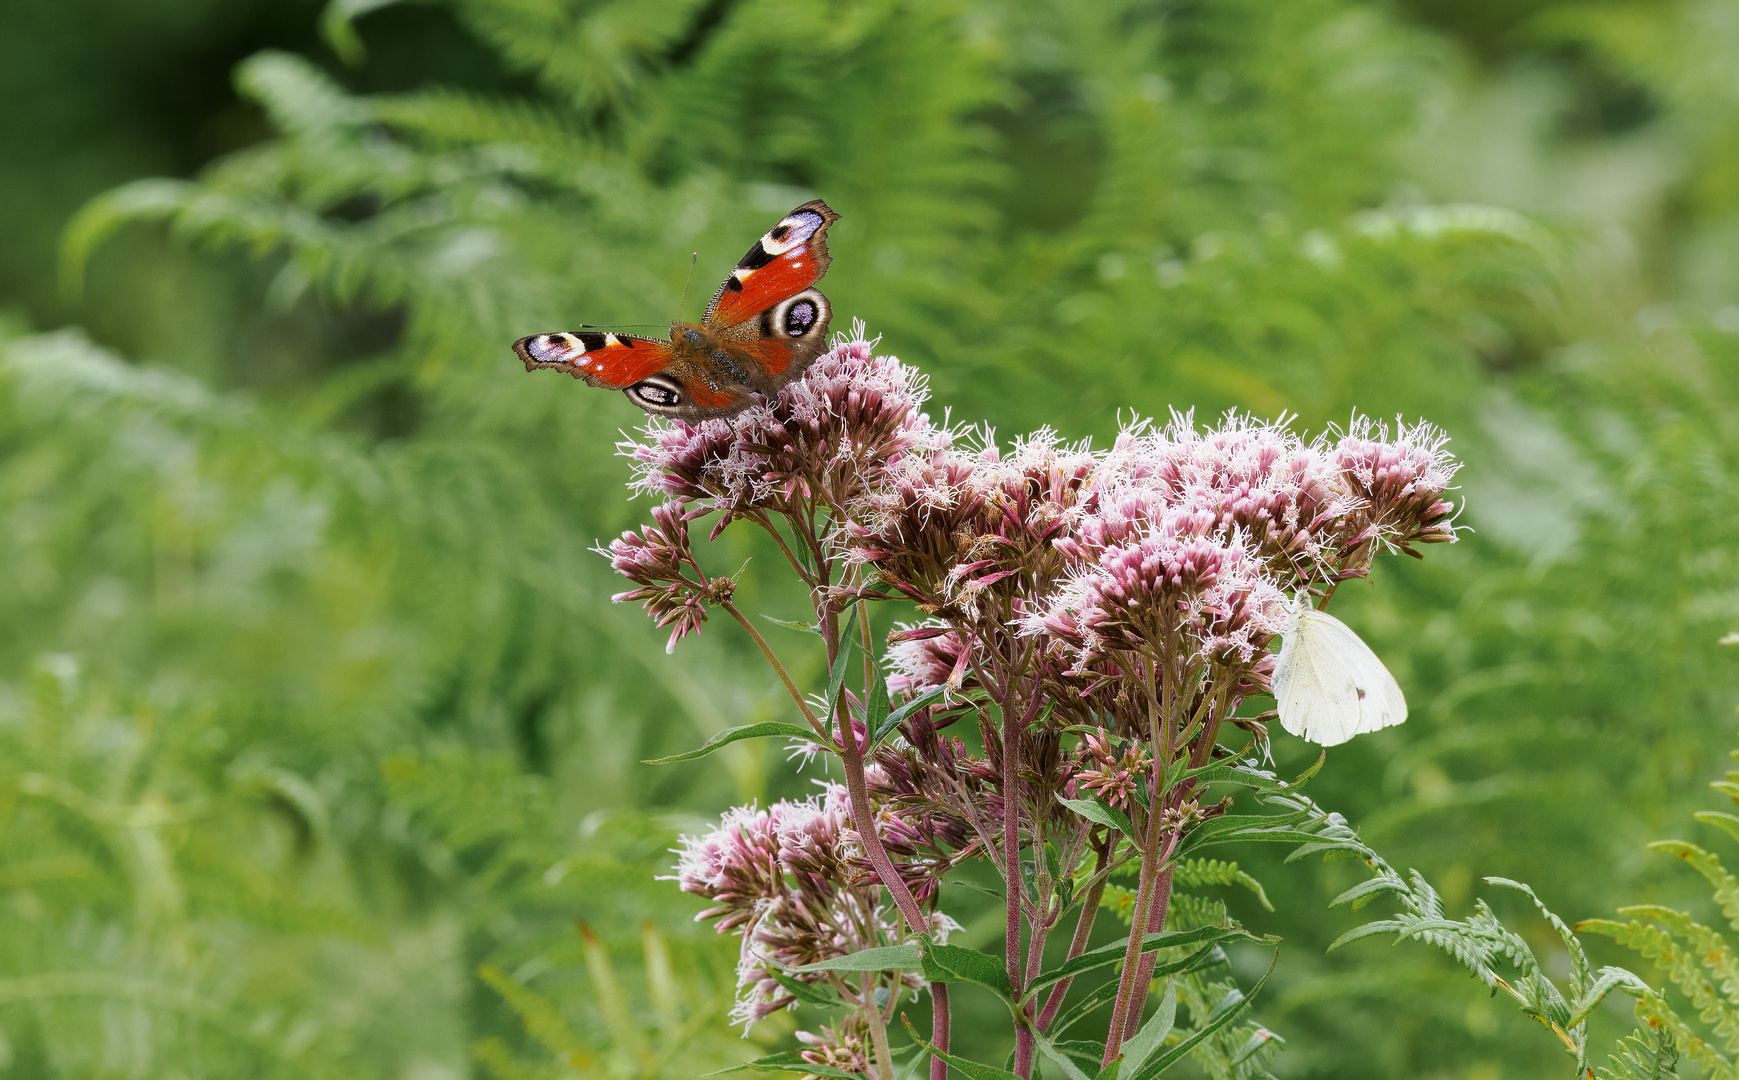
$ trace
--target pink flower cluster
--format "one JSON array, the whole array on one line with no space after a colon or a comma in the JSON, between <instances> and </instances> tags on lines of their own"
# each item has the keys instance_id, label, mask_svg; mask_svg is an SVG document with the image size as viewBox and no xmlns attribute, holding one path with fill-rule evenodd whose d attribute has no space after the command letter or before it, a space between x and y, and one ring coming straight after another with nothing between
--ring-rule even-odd
<instances>
[{"instance_id":1,"label":"pink flower cluster","mask_svg":"<svg viewBox=\"0 0 1739 1080\"><path fill-rule=\"evenodd\" d=\"M843 788L829 783L822 794L803 801L781 801L764 810L751 805L726 812L717 828L699 837L683 837L674 877L683 891L706 898L713 905L695 918L718 920L716 931L740 934L739 998L731 1020L749 1024L796 1002L794 997L773 978L771 970L795 968L893 941L893 926L876 900L879 886L862 871ZM813 983L820 976L805 973L794 977Z\"/></svg>"},{"instance_id":2,"label":"pink flower cluster","mask_svg":"<svg viewBox=\"0 0 1739 1080\"><path fill-rule=\"evenodd\" d=\"M612 602L641 602L658 627L673 627L665 651L673 652L677 642L706 620L708 608L730 601L736 583L726 576L707 577L699 569L690 549L688 522L703 511L689 511L679 502L668 502L652 510L653 522L638 532L627 531L599 552L610 558L613 569L640 587L613 595Z\"/></svg>"},{"instance_id":3,"label":"pink flower cluster","mask_svg":"<svg viewBox=\"0 0 1739 1080\"><path fill-rule=\"evenodd\" d=\"M725 513L724 521L752 511L781 511L799 499L812 499L827 505L842 505L879 480L880 474L910 452L934 448L943 436L920 410L929 393L923 376L894 358L874 355L872 342L860 340L840 344L813 362L803 377L772 398L729 419L692 424L654 419L645 424L643 441L624 443L621 450L638 464L634 488L665 498L695 502Z\"/></svg>"},{"instance_id":4,"label":"pink flower cluster","mask_svg":"<svg viewBox=\"0 0 1739 1080\"><path fill-rule=\"evenodd\" d=\"M683 839L676 876L683 889L710 901L702 916L742 938L736 1021L751 1022L795 1002L779 978L804 965L946 929L950 922L936 909L941 879L966 859L986 859L1010 879L1030 866L1033 879L1007 889L1007 976L1016 990L1086 879L1078 946L1084 943L1113 863L1134 858L1163 862L1191 828L1222 811L1177 770L1237 752L1219 741L1235 726L1266 739L1263 717L1239 710L1250 696L1266 693L1292 596L1365 575L1376 554L1456 539L1448 490L1457 468L1436 428L1353 420L1345 432L1307 442L1287 426L1233 414L1200 431L1190 415L1129 425L1104 451L1040 430L1000 449L990 431L936 427L922 411L928 391L919 374L862 340L839 343L787 389L726 422L652 422L623 450L637 462L636 487L663 500L644 529L614 540L604 553L636 587L615 599L640 601L676 643L719 604L749 628L731 602L734 582L702 572L688 541L691 520L717 513L713 536L736 519L765 529L808 592L832 671L864 682L806 698L765 641L755 637L817 735L798 744L803 755L836 754L850 784L805 801L733 809L706 835ZM917 976L882 972L874 989L833 984L855 1013L803 1040L809 1064L869 1073L875 1045L886 1050L884 1006ZM886 685L847 650L875 600L911 600L920 618L896 626L880 659ZM1146 909L1135 913L1131 935L1161 929L1167 916L1155 867L1142 864ZM1077 799L1101 799L1127 819L1117 831L1078 811ZM1127 965L1118 1008L1135 1000L1152 957ZM912 704L889 732L885 691ZM1048 1021L1032 1001L1023 1031L1042 1032Z\"/></svg>"}]
</instances>

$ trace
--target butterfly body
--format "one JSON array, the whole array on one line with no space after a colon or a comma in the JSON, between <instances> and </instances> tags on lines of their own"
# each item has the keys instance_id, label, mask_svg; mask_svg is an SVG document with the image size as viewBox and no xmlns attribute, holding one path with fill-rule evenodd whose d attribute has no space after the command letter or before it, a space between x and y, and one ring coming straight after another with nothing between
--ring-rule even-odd
<instances>
[{"instance_id":1,"label":"butterfly body","mask_svg":"<svg viewBox=\"0 0 1739 1080\"><path fill-rule=\"evenodd\" d=\"M750 249L714 295L700 324L672 322L669 341L595 330L535 335L513 345L528 369L555 367L593 385L621 390L637 405L649 412L691 421L732 415L751 405L755 394L771 394L796 379L824 349L831 308L825 296L812 287L831 263L824 237L828 227L839 216L818 199L791 211Z\"/></svg>"}]
</instances>

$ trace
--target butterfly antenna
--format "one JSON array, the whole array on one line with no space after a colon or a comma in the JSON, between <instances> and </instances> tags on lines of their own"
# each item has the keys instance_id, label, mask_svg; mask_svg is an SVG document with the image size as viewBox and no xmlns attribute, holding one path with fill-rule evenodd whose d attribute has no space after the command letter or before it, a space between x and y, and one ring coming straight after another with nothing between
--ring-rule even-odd
<instances>
[{"instance_id":1,"label":"butterfly antenna","mask_svg":"<svg viewBox=\"0 0 1739 1080\"><path fill-rule=\"evenodd\" d=\"M691 253L691 265L686 279L681 301L679 303L679 313L686 312L686 296L689 289L694 271L698 261L698 252Z\"/></svg>"}]
</instances>

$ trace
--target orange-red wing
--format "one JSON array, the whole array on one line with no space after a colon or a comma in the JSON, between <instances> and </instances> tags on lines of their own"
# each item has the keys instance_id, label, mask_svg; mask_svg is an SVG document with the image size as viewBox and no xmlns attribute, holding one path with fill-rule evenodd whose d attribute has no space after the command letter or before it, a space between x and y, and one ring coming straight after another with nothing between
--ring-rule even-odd
<instances>
[{"instance_id":1,"label":"orange-red wing","mask_svg":"<svg viewBox=\"0 0 1739 1080\"><path fill-rule=\"evenodd\" d=\"M793 210L756 242L723 283L707 308L704 323L710 327L724 328L743 323L817 282L827 270L830 260L825 239L828 226L839 217L822 200L814 200Z\"/></svg>"},{"instance_id":2,"label":"orange-red wing","mask_svg":"<svg viewBox=\"0 0 1739 1080\"><path fill-rule=\"evenodd\" d=\"M671 343L642 337L601 332L586 331L537 335L515 341L514 349L528 369L551 368L566 372L595 386L624 389L668 367L673 354Z\"/></svg>"}]
</instances>

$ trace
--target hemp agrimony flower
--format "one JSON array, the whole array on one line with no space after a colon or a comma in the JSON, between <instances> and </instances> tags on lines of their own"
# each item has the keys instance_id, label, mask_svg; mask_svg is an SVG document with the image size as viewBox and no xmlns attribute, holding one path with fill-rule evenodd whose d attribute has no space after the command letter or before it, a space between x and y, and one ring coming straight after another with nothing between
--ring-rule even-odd
<instances>
[{"instance_id":1,"label":"hemp agrimony flower","mask_svg":"<svg viewBox=\"0 0 1739 1080\"><path fill-rule=\"evenodd\" d=\"M924 414L925 380L898 360L877 354L858 329L783 391L728 422L651 422L623 451L637 462L636 488L664 499L647 528L614 541L605 553L637 587L618 598L640 601L676 642L720 606L750 633L785 685L805 726L762 725L799 738L800 755L837 757L844 779L810 800L730 810L713 832L683 840L676 880L712 905L700 915L742 941L737 1019L746 1023L804 1000L837 1002L838 1019L800 1037L802 1063L891 1079L895 1016L928 984L932 1080L948 1073L952 982L991 985L1011 1012L1015 1076L1033 1076L1038 1052L1055 1053L1056 1025L1076 976L1047 977L1043 961L1053 931L1069 933L1065 957L1084 957L1101 906L1124 912L1132 922L1107 999L1113 1016L1093 1051L1108 1066L1137 1029L1159 955L1144 943L1202 905L1172 903L1176 873L1194 836L1228 808L1206 779L1274 792L1286 786L1250 763L1266 746L1268 713L1246 705L1270 693L1275 644L1298 594L1331 595L1338 582L1365 575L1375 554L1456 539L1447 489L1456 468L1435 428L1354 421L1332 443L1234 413L1201 430L1190 415L1128 425L1104 451L1042 430L1000 446L988 430L938 427ZM764 530L808 593L827 660L828 692L808 694L731 599L733 584L702 573L687 539L689 522L714 514L713 536L736 520ZM983 863L1004 882L1002 952L996 957L945 945L944 883L965 863ZM870 629L877 604L917 610L884 621L881 641ZM1112 874L1135 874L1138 888L1107 894ZM1244 934L1228 921L1191 933Z\"/></svg>"}]
</instances>

